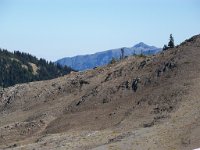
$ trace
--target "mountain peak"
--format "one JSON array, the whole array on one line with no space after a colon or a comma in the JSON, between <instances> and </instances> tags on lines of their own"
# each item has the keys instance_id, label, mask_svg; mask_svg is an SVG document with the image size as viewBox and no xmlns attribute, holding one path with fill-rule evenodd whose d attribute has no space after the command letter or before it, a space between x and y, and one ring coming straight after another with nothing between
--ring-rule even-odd
<instances>
[{"instance_id":1,"label":"mountain peak","mask_svg":"<svg viewBox=\"0 0 200 150\"><path fill-rule=\"evenodd\" d=\"M136 48L149 48L150 46L142 42L139 43L133 46Z\"/></svg>"}]
</instances>

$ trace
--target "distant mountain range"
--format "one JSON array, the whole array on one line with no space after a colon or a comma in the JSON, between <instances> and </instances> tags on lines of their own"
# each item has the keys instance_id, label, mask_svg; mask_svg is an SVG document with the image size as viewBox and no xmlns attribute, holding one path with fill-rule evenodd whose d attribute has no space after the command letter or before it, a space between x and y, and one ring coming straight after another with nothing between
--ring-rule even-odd
<instances>
[{"instance_id":1,"label":"distant mountain range","mask_svg":"<svg viewBox=\"0 0 200 150\"><path fill-rule=\"evenodd\" d=\"M108 64L112 59L113 58L119 59L121 54L121 50L122 48L116 48L118 49L113 49L101 52L98 52L94 54L84 55L80 55L72 57L66 57L58 60L55 62L63 66L68 66L76 70L81 71L94 68L95 67L102 66ZM154 46L150 46L142 42L141 42L130 48L124 47L123 50L124 48L124 55L127 56L135 54L141 54L150 55L158 53L161 49Z\"/></svg>"}]
</instances>

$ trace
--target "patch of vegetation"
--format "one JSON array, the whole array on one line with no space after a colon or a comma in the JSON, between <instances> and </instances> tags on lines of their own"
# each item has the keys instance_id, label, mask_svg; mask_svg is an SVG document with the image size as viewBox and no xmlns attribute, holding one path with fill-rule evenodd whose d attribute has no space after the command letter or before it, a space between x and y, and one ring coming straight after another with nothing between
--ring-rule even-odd
<instances>
[{"instance_id":1,"label":"patch of vegetation","mask_svg":"<svg viewBox=\"0 0 200 150\"><path fill-rule=\"evenodd\" d=\"M142 53L138 55L135 55L139 57L142 58L146 58L147 56Z\"/></svg>"},{"instance_id":2,"label":"patch of vegetation","mask_svg":"<svg viewBox=\"0 0 200 150\"><path fill-rule=\"evenodd\" d=\"M192 62L187 61L185 62L183 63L185 64L190 64Z\"/></svg>"},{"instance_id":3,"label":"patch of vegetation","mask_svg":"<svg viewBox=\"0 0 200 150\"><path fill-rule=\"evenodd\" d=\"M118 60L117 59L113 57L111 61L110 60L109 64L113 64L117 62Z\"/></svg>"}]
</instances>

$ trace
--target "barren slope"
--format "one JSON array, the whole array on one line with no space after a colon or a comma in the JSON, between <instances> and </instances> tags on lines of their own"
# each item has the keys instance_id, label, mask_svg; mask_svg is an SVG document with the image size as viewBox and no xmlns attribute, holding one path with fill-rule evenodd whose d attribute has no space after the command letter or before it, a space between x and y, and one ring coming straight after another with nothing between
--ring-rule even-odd
<instances>
[{"instance_id":1,"label":"barren slope","mask_svg":"<svg viewBox=\"0 0 200 150\"><path fill-rule=\"evenodd\" d=\"M198 35L185 42L176 48L172 49L151 57L129 57L119 62L107 66L84 72L72 73L66 76L52 80L18 85L6 89L0 95L0 148L27 149L121 149L190 149L200 147L200 66L199 62L200 54L200 36ZM138 76L140 79L136 92L132 88L132 84Z\"/></svg>"}]
</instances>

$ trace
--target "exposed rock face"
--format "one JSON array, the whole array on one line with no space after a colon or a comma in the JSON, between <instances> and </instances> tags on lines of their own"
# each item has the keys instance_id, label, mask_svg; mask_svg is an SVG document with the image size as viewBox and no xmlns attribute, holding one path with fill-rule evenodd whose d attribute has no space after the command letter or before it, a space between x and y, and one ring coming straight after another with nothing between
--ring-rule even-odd
<instances>
[{"instance_id":1,"label":"exposed rock face","mask_svg":"<svg viewBox=\"0 0 200 150\"><path fill-rule=\"evenodd\" d=\"M93 70L82 72L75 72L63 77L47 81L34 82L26 84L17 85L6 89L0 93L0 148L15 149L93 149L97 150L113 148L114 149L191 149L199 147L200 135L200 94L199 90L200 86L200 36L198 35L188 40L177 47L160 53L155 56L144 57L132 56L105 67L100 67Z\"/></svg>"}]
</instances>

